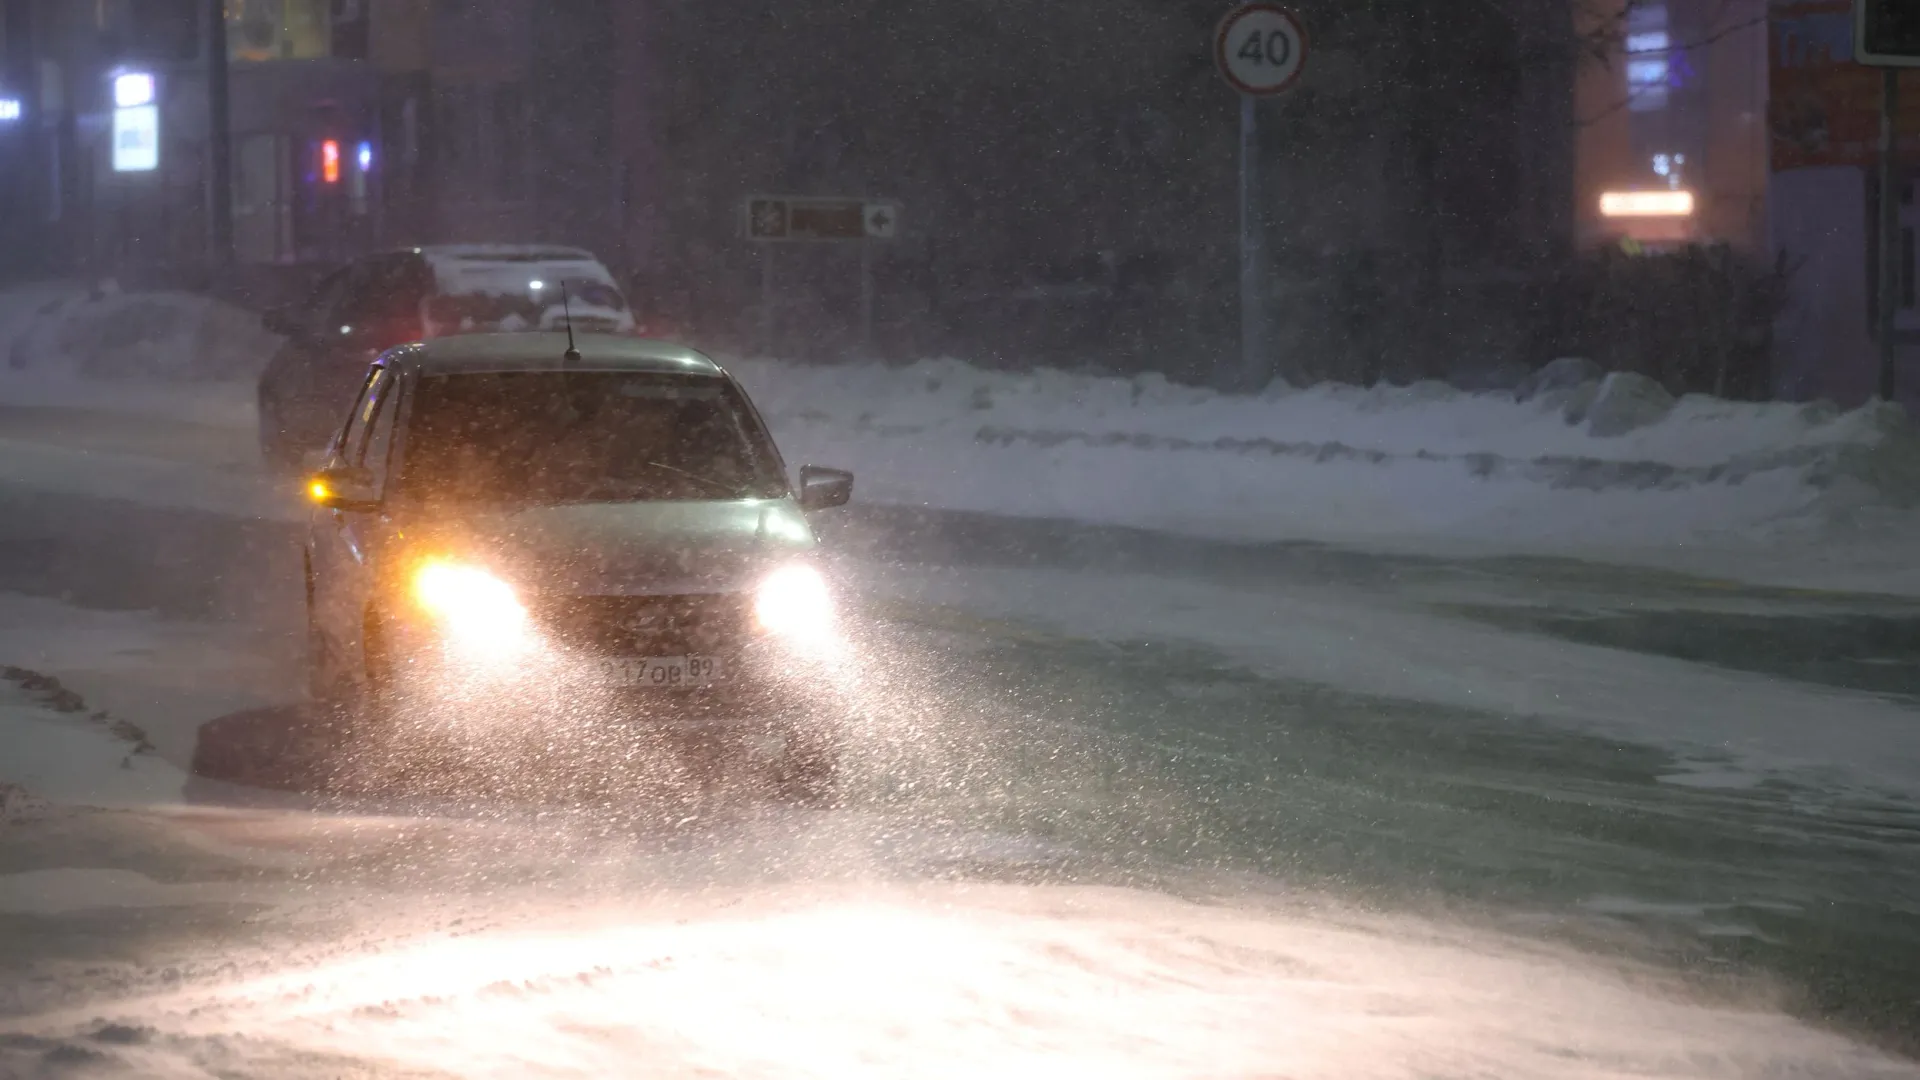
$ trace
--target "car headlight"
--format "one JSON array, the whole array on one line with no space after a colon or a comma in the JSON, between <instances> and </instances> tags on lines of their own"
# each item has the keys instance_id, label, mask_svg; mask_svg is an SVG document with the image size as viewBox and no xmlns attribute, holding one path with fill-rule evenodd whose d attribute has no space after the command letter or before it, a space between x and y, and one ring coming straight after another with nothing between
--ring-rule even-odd
<instances>
[{"instance_id":1,"label":"car headlight","mask_svg":"<svg viewBox=\"0 0 1920 1080\"><path fill-rule=\"evenodd\" d=\"M414 598L419 607L433 618L452 642L486 651L510 651L525 642L528 614L511 586L482 568L445 559L427 559L415 569L412 583Z\"/></svg>"},{"instance_id":2,"label":"car headlight","mask_svg":"<svg viewBox=\"0 0 1920 1080\"><path fill-rule=\"evenodd\" d=\"M821 633L831 629L834 613L830 591L824 578L816 568L804 565L789 565L776 570L760 583L755 596L754 610L757 622L765 630L788 637L804 637Z\"/></svg>"}]
</instances>

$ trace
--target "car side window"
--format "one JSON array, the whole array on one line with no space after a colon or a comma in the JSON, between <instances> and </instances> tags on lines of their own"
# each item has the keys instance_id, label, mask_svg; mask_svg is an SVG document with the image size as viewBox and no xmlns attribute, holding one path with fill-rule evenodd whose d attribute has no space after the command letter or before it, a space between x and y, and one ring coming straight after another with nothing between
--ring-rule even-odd
<instances>
[{"instance_id":1,"label":"car side window","mask_svg":"<svg viewBox=\"0 0 1920 1080\"><path fill-rule=\"evenodd\" d=\"M375 281L379 277L376 259L364 259L354 263L349 270L340 299L335 307L333 332L338 334L344 326L357 330L365 325L367 303Z\"/></svg>"},{"instance_id":2,"label":"car side window","mask_svg":"<svg viewBox=\"0 0 1920 1080\"><path fill-rule=\"evenodd\" d=\"M351 326L377 348L383 349L421 337L420 310L428 289L429 272L423 263L412 255L377 256L357 265L341 314L340 325Z\"/></svg>"},{"instance_id":3,"label":"car side window","mask_svg":"<svg viewBox=\"0 0 1920 1080\"><path fill-rule=\"evenodd\" d=\"M399 381L383 372L383 384L375 389L377 396L373 402L374 414L359 464L370 470L373 478L373 486L376 493L384 491L388 463L396 425L396 417L401 396Z\"/></svg>"},{"instance_id":4,"label":"car side window","mask_svg":"<svg viewBox=\"0 0 1920 1080\"><path fill-rule=\"evenodd\" d=\"M337 271L322 281L309 301L305 315L307 335L312 339L321 340L330 335L337 334L336 316L345 299L351 275L351 267Z\"/></svg>"},{"instance_id":5,"label":"car side window","mask_svg":"<svg viewBox=\"0 0 1920 1080\"><path fill-rule=\"evenodd\" d=\"M343 444L343 457L346 462L355 466L365 464L366 443L374 421L393 381L389 369L382 367L374 372L350 421L347 437Z\"/></svg>"},{"instance_id":6,"label":"car side window","mask_svg":"<svg viewBox=\"0 0 1920 1080\"><path fill-rule=\"evenodd\" d=\"M351 465L357 463L358 456L373 409L377 404L378 381L385 377L386 371L382 368L371 372L356 397L354 406L343 429L337 437L330 457L335 465Z\"/></svg>"},{"instance_id":7,"label":"car side window","mask_svg":"<svg viewBox=\"0 0 1920 1080\"><path fill-rule=\"evenodd\" d=\"M368 316L383 323L419 319L421 303L426 299L431 285L431 272L419 257L410 255L397 255L382 260L373 279L369 282L368 295L365 300L365 309Z\"/></svg>"}]
</instances>

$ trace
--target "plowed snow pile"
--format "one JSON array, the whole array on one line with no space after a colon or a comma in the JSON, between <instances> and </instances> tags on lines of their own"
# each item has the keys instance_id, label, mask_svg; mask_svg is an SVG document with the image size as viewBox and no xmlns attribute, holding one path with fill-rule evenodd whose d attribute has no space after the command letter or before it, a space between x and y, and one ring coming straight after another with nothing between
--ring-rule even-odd
<instances>
[{"instance_id":1,"label":"plowed snow pile","mask_svg":"<svg viewBox=\"0 0 1920 1080\"><path fill-rule=\"evenodd\" d=\"M264 330L257 315L207 297L181 292L123 292L110 284L93 288L53 285L0 292L0 361L10 373L62 374L101 380L140 379L199 382L252 378L271 354L278 338Z\"/></svg>"},{"instance_id":2,"label":"plowed snow pile","mask_svg":"<svg viewBox=\"0 0 1920 1080\"><path fill-rule=\"evenodd\" d=\"M1239 538L1389 541L1413 538L1577 547L1676 545L1713 539L1771 540L1907 508L1920 498L1920 441L1897 406L1841 411L1829 404L1737 403L1701 396L1684 397L1655 421L1614 436L1597 435L1574 394L1545 394L1523 403L1506 393L1464 393L1438 383L1366 389L1336 385L1234 397L1170 384L1160 377L1108 378L1050 372L990 373L956 361L928 361L901 368L854 366L807 368L762 361L732 364L768 416L790 458L852 466L866 500L1099 521Z\"/></svg>"}]
</instances>

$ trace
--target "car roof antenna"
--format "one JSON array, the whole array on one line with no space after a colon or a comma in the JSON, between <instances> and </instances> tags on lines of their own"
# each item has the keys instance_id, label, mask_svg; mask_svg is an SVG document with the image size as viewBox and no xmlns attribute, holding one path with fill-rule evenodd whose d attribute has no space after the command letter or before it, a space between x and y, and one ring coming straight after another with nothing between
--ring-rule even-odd
<instances>
[{"instance_id":1,"label":"car roof antenna","mask_svg":"<svg viewBox=\"0 0 1920 1080\"><path fill-rule=\"evenodd\" d=\"M581 363L582 357L575 344L573 328L571 323L570 308L570 301L567 286L564 280L560 282L563 304L563 317L566 329L568 346L563 356L563 365L569 366Z\"/></svg>"}]
</instances>

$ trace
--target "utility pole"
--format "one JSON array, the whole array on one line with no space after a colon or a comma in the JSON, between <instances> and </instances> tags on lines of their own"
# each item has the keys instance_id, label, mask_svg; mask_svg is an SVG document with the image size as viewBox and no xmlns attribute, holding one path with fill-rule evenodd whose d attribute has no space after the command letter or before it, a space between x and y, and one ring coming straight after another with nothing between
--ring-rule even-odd
<instances>
[{"instance_id":1,"label":"utility pole","mask_svg":"<svg viewBox=\"0 0 1920 1080\"><path fill-rule=\"evenodd\" d=\"M234 259L231 123L229 76L229 51L226 19L225 0L206 0L204 9L208 79L208 126L207 191L209 232L209 259L216 272L230 267Z\"/></svg>"},{"instance_id":2,"label":"utility pole","mask_svg":"<svg viewBox=\"0 0 1920 1080\"><path fill-rule=\"evenodd\" d=\"M1898 110L1898 68L1888 67L1882 70L1882 106L1879 173L1879 290L1877 330L1879 353L1878 394L1883 401L1894 401L1896 392L1896 314L1900 298L1899 289L1904 270L1900 240L1896 118Z\"/></svg>"},{"instance_id":3,"label":"utility pole","mask_svg":"<svg viewBox=\"0 0 1920 1080\"><path fill-rule=\"evenodd\" d=\"M1437 211L1439 121L1433 107L1439 91L1434 0L1418 0L1418 18L1412 50L1413 93L1409 121L1414 140L1413 159L1415 178L1416 235L1419 296L1422 306L1430 310L1439 305L1444 273L1443 221Z\"/></svg>"},{"instance_id":4,"label":"utility pole","mask_svg":"<svg viewBox=\"0 0 1920 1080\"><path fill-rule=\"evenodd\" d=\"M1899 216L1901 177L1897 162L1899 89L1898 68L1920 66L1920 7L1907 0L1854 0L1854 59L1863 65L1882 68L1882 110L1879 146L1878 297L1876 328L1879 350L1878 394L1882 400L1894 401L1897 388L1896 351L1897 317L1902 279L1908 271L1900 241Z\"/></svg>"}]
</instances>

